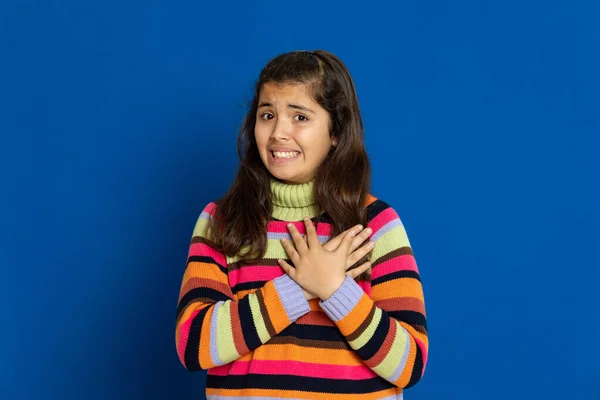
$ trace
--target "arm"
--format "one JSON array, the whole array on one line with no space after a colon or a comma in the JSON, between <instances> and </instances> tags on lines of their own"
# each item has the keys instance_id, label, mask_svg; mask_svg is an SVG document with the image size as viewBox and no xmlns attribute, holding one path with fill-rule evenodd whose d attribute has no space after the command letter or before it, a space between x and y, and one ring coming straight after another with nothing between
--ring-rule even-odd
<instances>
[{"instance_id":1,"label":"arm","mask_svg":"<svg viewBox=\"0 0 600 400\"><path fill-rule=\"evenodd\" d=\"M232 292L228 282L225 256L211 247L208 231L209 219L213 214L216 207L212 202L202 212L195 227L189 251L186 269L182 281L177 309L176 330L176 348L181 363L189 370L198 370L226 364L255 349L283 330L298 318L310 310L300 286L288 276L284 275L266 283L263 287L239 299Z\"/></svg>"},{"instance_id":2,"label":"arm","mask_svg":"<svg viewBox=\"0 0 600 400\"><path fill-rule=\"evenodd\" d=\"M353 279L348 277L337 291L329 298L321 303L321 307L336 324L350 345L371 369L380 376L397 386L403 388L412 386L420 380L424 371L428 352L428 341L423 293L418 270L406 232L396 212L385 203L379 201L373 205L376 215L369 224L373 231L372 240L376 241L372 256L372 287L370 298Z\"/></svg>"}]
</instances>

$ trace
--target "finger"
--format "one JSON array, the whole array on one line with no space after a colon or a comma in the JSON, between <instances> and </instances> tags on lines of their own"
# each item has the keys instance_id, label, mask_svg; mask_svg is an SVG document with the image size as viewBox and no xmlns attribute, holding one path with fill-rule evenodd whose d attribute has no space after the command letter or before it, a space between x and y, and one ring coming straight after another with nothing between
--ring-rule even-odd
<instances>
[{"instance_id":1,"label":"finger","mask_svg":"<svg viewBox=\"0 0 600 400\"><path fill-rule=\"evenodd\" d=\"M344 237L337 250L335 251L339 251L343 252L343 254L347 255L351 252L349 250L352 243L358 231L354 228L352 228Z\"/></svg>"},{"instance_id":2,"label":"finger","mask_svg":"<svg viewBox=\"0 0 600 400\"><path fill-rule=\"evenodd\" d=\"M306 229L306 235L307 239L308 247L313 247L320 246L320 243L317 236L316 230L310 219L311 218L305 217L304 220L305 225Z\"/></svg>"},{"instance_id":3,"label":"finger","mask_svg":"<svg viewBox=\"0 0 600 400\"><path fill-rule=\"evenodd\" d=\"M347 267L349 267L353 265L366 255L372 250L374 246L374 242L369 242L367 245L360 247L351 254L348 256L347 263Z\"/></svg>"},{"instance_id":4,"label":"finger","mask_svg":"<svg viewBox=\"0 0 600 400\"><path fill-rule=\"evenodd\" d=\"M289 264L285 261L281 259L277 259L278 263L280 266L285 272L287 274L293 279L295 280L295 268L294 268Z\"/></svg>"},{"instance_id":5,"label":"finger","mask_svg":"<svg viewBox=\"0 0 600 400\"><path fill-rule=\"evenodd\" d=\"M287 226L298 253L302 254L306 252L308 248L307 244L305 240L299 232L295 226L295 225L290 223Z\"/></svg>"},{"instance_id":6,"label":"finger","mask_svg":"<svg viewBox=\"0 0 600 400\"><path fill-rule=\"evenodd\" d=\"M371 262L366 262L364 263L358 267L347 272L346 276L347 275L353 278L354 279L364 272L368 270L371 266Z\"/></svg>"},{"instance_id":7,"label":"finger","mask_svg":"<svg viewBox=\"0 0 600 400\"><path fill-rule=\"evenodd\" d=\"M355 229L358 231L362 229L362 227L360 224L355 226L344 231L324 244L324 248L329 251L335 251L339 246L342 240L345 236L350 230Z\"/></svg>"},{"instance_id":8,"label":"finger","mask_svg":"<svg viewBox=\"0 0 600 400\"><path fill-rule=\"evenodd\" d=\"M298 253L290 241L282 237L281 242L283 247L290 260L295 264L297 263L300 257Z\"/></svg>"},{"instance_id":9,"label":"finger","mask_svg":"<svg viewBox=\"0 0 600 400\"><path fill-rule=\"evenodd\" d=\"M367 228L361 231L357 235L352 242L352 244L350 248L350 252L352 252L356 249L366 240L368 240L372 232L372 229L367 227Z\"/></svg>"}]
</instances>

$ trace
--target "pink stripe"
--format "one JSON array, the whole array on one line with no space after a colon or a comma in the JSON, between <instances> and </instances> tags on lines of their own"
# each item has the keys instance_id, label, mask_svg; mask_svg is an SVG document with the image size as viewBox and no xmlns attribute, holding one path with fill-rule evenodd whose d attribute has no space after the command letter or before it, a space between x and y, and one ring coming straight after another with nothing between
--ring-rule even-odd
<instances>
[{"instance_id":1,"label":"pink stripe","mask_svg":"<svg viewBox=\"0 0 600 400\"><path fill-rule=\"evenodd\" d=\"M210 202L204 209L203 212L206 212L211 215L214 215L214 211L215 211L217 207L215 203L214 202Z\"/></svg>"},{"instance_id":2,"label":"pink stripe","mask_svg":"<svg viewBox=\"0 0 600 400\"><path fill-rule=\"evenodd\" d=\"M185 360L184 353L185 355L185 350L189 336L192 321L198 314L201 311L199 310L193 312L189 318L183 323L180 325L179 336L179 340L177 348L178 355L180 360L183 365L185 365Z\"/></svg>"},{"instance_id":3,"label":"pink stripe","mask_svg":"<svg viewBox=\"0 0 600 400\"><path fill-rule=\"evenodd\" d=\"M392 273L402 270L406 270L413 271L418 273L418 268L414 256L409 254L398 256L384 262L375 266L372 271L372 280L386 275Z\"/></svg>"},{"instance_id":4,"label":"pink stripe","mask_svg":"<svg viewBox=\"0 0 600 400\"><path fill-rule=\"evenodd\" d=\"M399 219L399 217L393 208L390 207L376 216L368 225L373 229L373 233L377 233L377 231L387 224L395 219Z\"/></svg>"},{"instance_id":5,"label":"pink stripe","mask_svg":"<svg viewBox=\"0 0 600 400\"><path fill-rule=\"evenodd\" d=\"M427 350L424 343L420 340L415 337L414 338L416 343L419 347L422 353L423 361L423 365L422 374L424 373L426 366L428 358Z\"/></svg>"},{"instance_id":6,"label":"pink stripe","mask_svg":"<svg viewBox=\"0 0 600 400\"><path fill-rule=\"evenodd\" d=\"M370 296L371 290L371 282L363 281L359 281L358 284L363 290L366 294Z\"/></svg>"},{"instance_id":7,"label":"pink stripe","mask_svg":"<svg viewBox=\"0 0 600 400\"><path fill-rule=\"evenodd\" d=\"M356 380L373 378L377 376L372 370L365 365L357 366L351 366L309 363L293 361L252 360L254 361L235 361L222 367L212 368L207 372L211 375L216 375L220 376L231 375L245 375L250 373L268 375L277 375L282 374L320 378L338 379L340 378Z\"/></svg>"},{"instance_id":8,"label":"pink stripe","mask_svg":"<svg viewBox=\"0 0 600 400\"><path fill-rule=\"evenodd\" d=\"M272 221L268 223L268 232L275 233L289 233L287 226L287 222L277 221ZM318 223L317 235L327 236L331 235L332 229L332 225L328 223ZM303 234L306 232L304 223L301 221L297 222L293 222L293 223L300 233Z\"/></svg>"},{"instance_id":9,"label":"pink stripe","mask_svg":"<svg viewBox=\"0 0 600 400\"><path fill-rule=\"evenodd\" d=\"M188 256L207 256L211 257L218 263L224 266L226 265L226 260L224 255L211 247L203 243L192 243L190 246Z\"/></svg>"},{"instance_id":10,"label":"pink stripe","mask_svg":"<svg viewBox=\"0 0 600 400\"><path fill-rule=\"evenodd\" d=\"M231 287L240 283L244 283L258 281L269 281L283 275L284 271L278 266L251 266L228 272L228 276Z\"/></svg>"}]
</instances>

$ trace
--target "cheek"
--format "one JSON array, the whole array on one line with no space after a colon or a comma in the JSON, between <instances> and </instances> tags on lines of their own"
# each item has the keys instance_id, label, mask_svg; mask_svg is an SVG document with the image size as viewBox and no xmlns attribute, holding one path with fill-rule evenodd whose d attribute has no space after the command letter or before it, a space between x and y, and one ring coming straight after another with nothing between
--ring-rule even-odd
<instances>
[{"instance_id":1,"label":"cheek","mask_svg":"<svg viewBox=\"0 0 600 400\"><path fill-rule=\"evenodd\" d=\"M266 141L264 140L265 136L263 130L259 126L255 126L254 133L255 139L260 151L262 151L262 147L263 148Z\"/></svg>"}]
</instances>

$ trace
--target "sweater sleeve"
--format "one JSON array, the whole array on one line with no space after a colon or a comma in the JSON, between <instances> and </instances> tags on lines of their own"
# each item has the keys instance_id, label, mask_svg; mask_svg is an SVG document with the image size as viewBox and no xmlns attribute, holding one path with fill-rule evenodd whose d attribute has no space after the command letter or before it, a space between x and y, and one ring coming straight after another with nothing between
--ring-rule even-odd
<instances>
[{"instance_id":1,"label":"sweater sleeve","mask_svg":"<svg viewBox=\"0 0 600 400\"><path fill-rule=\"evenodd\" d=\"M422 378L428 354L428 341L423 292L419 273L404 226L395 211L385 203L378 201L378 214L370 221L369 226L373 229L372 238L375 242L372 257L371 292L368 296L355 281L348 277L337 291L328 299L320 304L322 309L336 324L350 345L373 371L396 386L402 388L413 386Z\"/></svg>"},{"instance_id":2,"label":"sweater sleeve","mask_svg":"<svg viewBox=\"0 0 600 400\"><path fill-rule=\"evenodd\" d=\"M286 275L273 279L260 288L239 299L233 293L229 285L226 264L226 257L212 246L208 235L209 220L214 214L215 204L211 203L204 210L197 221L189 249L187 263L180 290L176 322L176 348L180 361L187 369L192 371L209 368L226 364L255 349L283 330L298 318L309 311L309 306L300 286Z\"/></svg>"}]
</instances>

